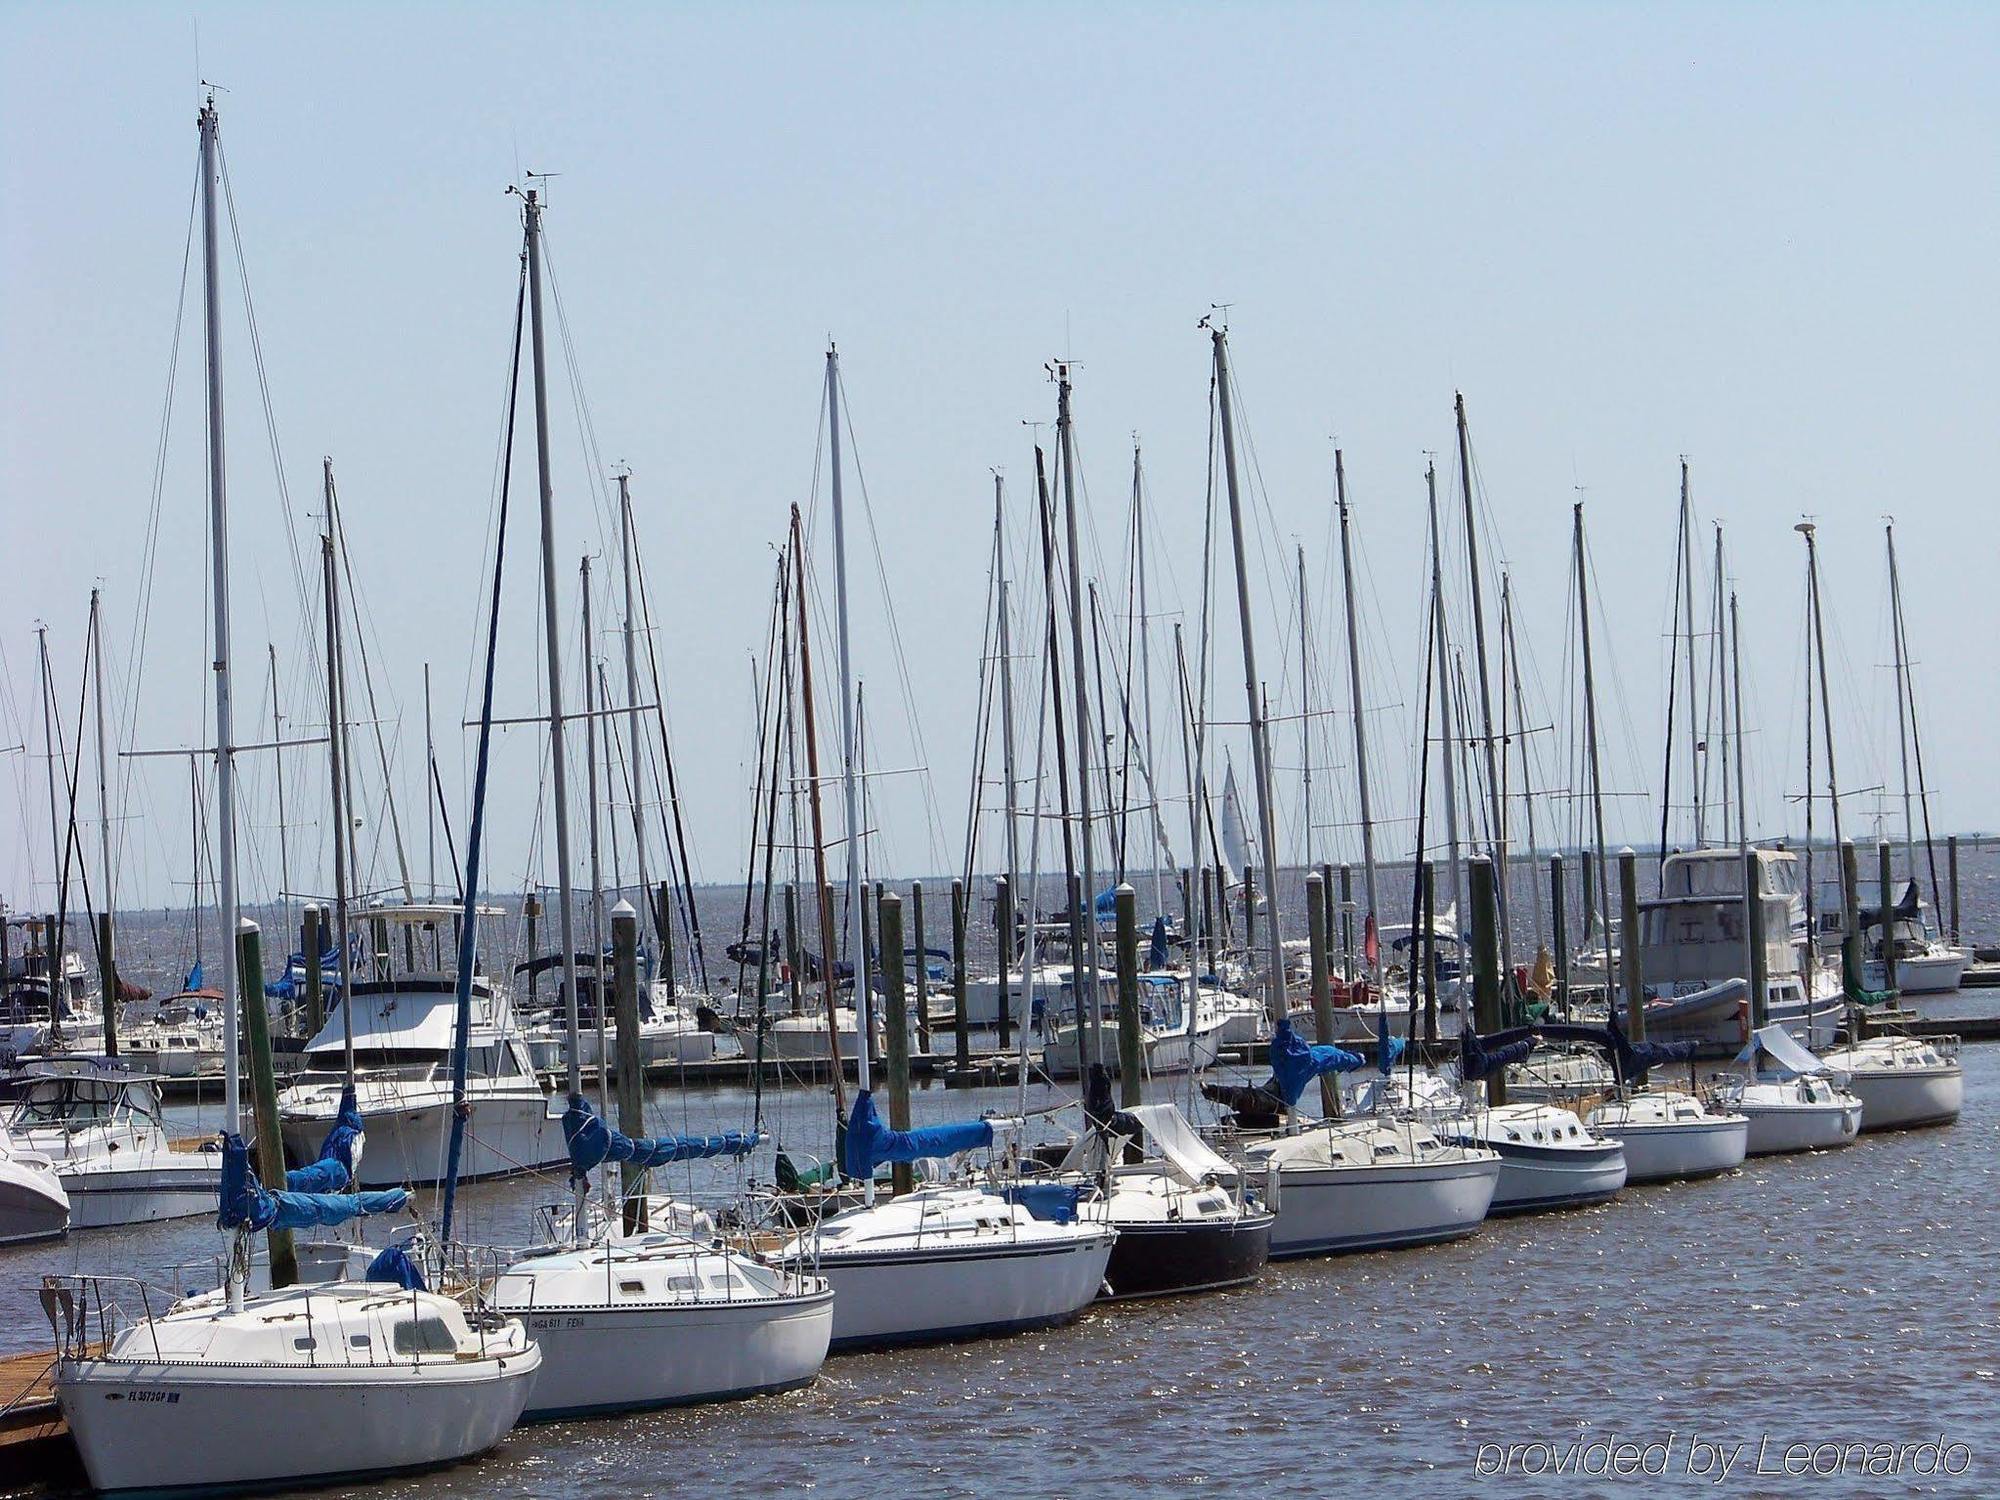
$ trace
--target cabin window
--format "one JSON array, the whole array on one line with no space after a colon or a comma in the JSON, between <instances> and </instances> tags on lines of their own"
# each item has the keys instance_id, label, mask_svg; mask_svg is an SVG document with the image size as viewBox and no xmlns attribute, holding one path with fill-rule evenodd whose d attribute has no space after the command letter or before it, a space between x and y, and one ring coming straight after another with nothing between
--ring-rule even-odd
<instances>
[{"instance_id":1,"label":"cabin window","mask_svg":"<svg viewBox=\"0 0 2000 1500\"><path fill-rule=\"evenodd\" d=\"M457 1342L450 1328L442 1319L433 1317L421 1317L405 1321L400 1321L394 1326L393 1347L397 1354L452 1354L456 1352Z\"/></svg>"},{"instance_id":2,"label":"cabin window","mask_svg":"<svg viewBox=\"0 0 2000 1500\"><path fill-rule=\"evenodd\" d=\"M371 1336L366 1334L354 1334L349 1336L348 1342L350 1347L358 1349L369 1349L372 1345Z\"/></svg>"},{"instance_id":3,"label":"cabin window","mask_svg":"<svg viewBox=\"0 0 2000 1500\"><path fill-rule=\"evenodd\" d=\"M667 1284L670 1291L677 1292L695 1292L699 1290L699 1281L693 1276L676 1275L668 1278Z\"/></svg>"},{"instance_id":4,"label":"cabin window","mask_svg":"<svg viewBox=\"0 0 2000 1500\"><path fill-rule=\"evenodd\" d=\"M628 1295L644 1295L646 1291L645 1283L640 1280L620 1280L619 1285L621 1292Z\"/></svg>"},{"instance_id":5,"label":"cabin window","mask_svg":"<svg viewBox=\"0 0 2000 1500\"><path fill-rule=\"evenodd\" d=\"M300 1336L293 1339L294 1349L311 1352L317 1348L317 1340L311 1336Z\"/></svg>"}]
</instances>

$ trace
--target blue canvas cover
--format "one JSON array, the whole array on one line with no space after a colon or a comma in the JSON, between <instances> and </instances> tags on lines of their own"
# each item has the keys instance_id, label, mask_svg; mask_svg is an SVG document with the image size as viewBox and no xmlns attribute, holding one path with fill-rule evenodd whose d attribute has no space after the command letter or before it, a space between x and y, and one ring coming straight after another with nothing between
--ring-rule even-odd
<instances>
[{"instance_id":1,"label":"blue canvas cover","mask_svg":"<svg viewBox=\"0 0 2000 1500\"><path fill-rule=\"evenodd\" d=\"M222 1229L248 1228L254 1230L332 1227L359 1217L401 1211L409 1201L407 1191L401 1188L353 1194L316 1193L266 1190L249 1163L248 1150L240 1134L226 1133L223 1139L218 1221Z\"/></svg>"},{"instance_id":2,"label":"blue canvas cover","mask_svg":"<svg viewBox=\"0 0 2000 1500\"><path fill-rule=\"evenodd\" d=\"M1155 918L1150 934L1145 966L1148 970L1165 970L1169 963L1169 941L1167 920L1163 914Z\"/></svg>"},{"instance_id":3,"label":"blue canvas cover","mask_svg":"<svg viewBox=\"0 0 2000 1500\"><path fill-rule=\"evenodd\" d=\"M879 1165L897 1162L912 1162L925 1158L950 1156L960 1152L990 1146L994 1137L991 1122L984 1119L954 1122L904 1131L893 1130L880 1119L871 1091L860 1091L851 1110L843 1150L843 1167L850 1177L868 1179Z\"/></svg>"},{"instance_id":4,"label":"blue canvas cover","mask_svg":"<svg viewBox=\"0 0 2000 1500\"><path fill-rule=\"evenodd\" d=\"M1461 1033L1461 1076L1468 1081L1478 1081L1500 1072L1507 1066L1525 1059L1535 1046L1535 1028L1526 1026L1499 1031L1483 1036L1470 1029Z\"/></svg>"},{"instance_id":5,"label":"blue canvas cover","mask_svg":"<svg viewBox=\"0 0 2000 1500\"><path fill-rule=\"evenodd\" d=\"M1075 1183L1043 1182L1016 1183L1005 1191L1007 1200L1026 1208L1033 1217L1042 1221L1066 1224L1076 1221L1081 1188Z\"/></svg>"},{"instance_id":6,"label":"blue canvas cover","mask_svg":"<svg viewBox=\"0 0 2000 1500\"><path fill-rule=\"evenodd\" d=\"M681 1162L727 1156L740 1158L755 1149L765 1138L762 1134L731 1131L712 1136L628 1137L610 1127L583 1096L571 1095L563 1119L563 1131L570 1156L573 1181L583 1181L591 1170L607 1161L629 1162L646 1169Z\"/></svg>"},{"instance_id":7,"label":"blue canvas cover","mask_svg":"<svg viewBox=\"0 0 2000 1500\"><path fill-rule=\"evenodd\" d=\"M1273 1074L1270 1086L1291 1106L1296 1105L1310 1082L1325 1073L1352 1071L1369 1065L1364 1055L1331 1045L1307 1043L1292 1027L1289 1018L1280 1020L1270 1043L1270 1058Z\"/></svg>"},{"instance_id":8,"label":"blue canvas cover","mask_svg":"<svg viewBox=\"0 0 2000 1500\"><path fill-rule=\"evenodd\" d=\"M401 1244L389 1244L371 1262L364 1276L366 1282L392 1284L407 1290L428 1290L426 1281L419 1266Z\"/></svg>"}]
</instances>

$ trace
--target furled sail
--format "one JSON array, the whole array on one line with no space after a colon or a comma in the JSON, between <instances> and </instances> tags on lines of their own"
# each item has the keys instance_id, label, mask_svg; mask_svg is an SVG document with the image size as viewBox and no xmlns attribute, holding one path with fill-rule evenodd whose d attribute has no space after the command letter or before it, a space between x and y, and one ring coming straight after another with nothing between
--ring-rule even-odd
<instances>
[{"instance_id":1,"label":"furled sail","mask_svg":"<svg viewBox=\"0 0 2000 1500\"><path fill-rule=\"evenodd\" d=\"M994 1140L994 1124L988 1119L960 1121L902 1131L892 1129L880 1119L871 1090L858 1092L849 1119L844 1145L843 1166L850 1177L866 1179L882 1164L951 1156L964 1151L989 1147Z\"/></svg>"},{"instance_id":2,"label":"furled sail","mask_svg":"<svg viewBox=\"0 0 2000 1500\"><path fill-rule=\"evenodd\" d=\"M1266 1088L1275 1090L1289 1106L1295 1106L1312 1080L1326 1073L1351 1071L1367 1066L1369 1060L1362 1054L1328 1044L1309 1044L1296 1032L1288 1017L1279 1021L1270 1044L1272 1079Z\"/></svg>"},{"instance_id":3,"label":"furled sail","mask_svg":"<svg viewBox=\"0 0 2000 1500\"><path fill-rule=\"evenodd\" d=\"M582 1181L590 1171L606 1161L629 1162L645 1169L681 1162L727 1156L740 1158L753 1150L766 1138L760 1133L730 1131L711 1136L628 1137L610 1127L583 1096L571 1094L562 1124L571 1162L572 1180Z\"/></svg>"},{"instance_id":4,"label":"furled sail","mask_svg":"<svg viewBox=\"0 0 2000 1500\"><path fill-rule=\"evenodd\" d=\"M1535 1028L1526 1026L1480 1035L1469 1027L1461 1033L1461 1076L1469 1082L1484 1079L1527 1057L1535 1046Z\"/></svg>"},{"instance_id":5,"label":"furled sail","mask_svg":"<svg viewBox=\"0 0 2000 1500\"><path fill-rule=\"evenodd\" d=\"M223 1139L218 1221L222 1229L293 1229L338 1225L360 1217L400 1211L408 1204L408 1192L401 1188L350 1194L267 1190L262 1186L249 1162L248 1150L240 1134L226 1133Z\"/></svg>"}]
</instances>

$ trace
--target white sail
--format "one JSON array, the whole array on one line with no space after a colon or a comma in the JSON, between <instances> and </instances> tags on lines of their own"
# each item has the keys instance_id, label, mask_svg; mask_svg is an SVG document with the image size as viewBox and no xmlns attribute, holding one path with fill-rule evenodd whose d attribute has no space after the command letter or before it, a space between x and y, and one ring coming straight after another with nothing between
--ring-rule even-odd
<instances>
[{"instance_id":1,"label":"white sail","mask_svg":"<svg viewBox=\"0 0 2000 1500\"><path fill-rule=\"evenodd\" d=\"M1247 829L1233 771L1233 764L1226 764L1223 802L1219 835L1226 882L1232 888L1240 885L1243 869L1257 862L1255 848Z\"/></svg>"}]
</instances>

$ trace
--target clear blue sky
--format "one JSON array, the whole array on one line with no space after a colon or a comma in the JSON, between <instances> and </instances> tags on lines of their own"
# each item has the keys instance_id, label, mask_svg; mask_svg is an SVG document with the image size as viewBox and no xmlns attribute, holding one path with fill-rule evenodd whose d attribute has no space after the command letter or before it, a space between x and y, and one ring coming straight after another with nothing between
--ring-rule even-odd
<instances>
[{"instance_id":1,"label":"clear blue sky","mask_svg":"<svg viewBox=\"0 0 2000 1500\"><path fill-rule=\"evenodd\" d=\"M1028 418L1053 415L1043 361L1070 352L1097 532L1115 555L1133 430L1145 437L1166 608L1196 597L1208 352L1195 320L1223 301L1268 503L1258 530L1282 588L1295 536L1328 580L1332 434L1343 443L1367 564L1376 755L1391 814L1407 811L1426 448L1450 453L1452 390L1467 392L1491 527L1513 568L1544 721L1562 723L1569 504L1585 486L1619 721L1608 779L1633 792L1655 787L1677 457L1690 455L1702 518L1724 520L1745 615L1757 828L1776 833L1800 777L1800 512L1818 516L1844 666L1843 779L1859 786L1893 774L1880 516L1898 517L1940 824L1996 823L1986 768L1997 708L1990 437L1996 398L2000 13L1978 6L869 7L44 7L0 7L0 535L4 537L2 742L39 741L33 624L46 619L70 717L88 588L103 580L116 668L127 670L194 163L197 70L215 81L297 526L310 535L321 453L333 454L381 658L383 713L420 735L421 663L433 662L441 727L464 709L519 231L505 188L524 168L554 173L549 238L603 456L632 465L702 874L738 871L748 812L749 666L787 505L811 500L822 347L836 337L947 831L944 861L958 857L994 464L1025 494ZM199 350L190 324L167 467L141 705L125 744L205 743ZM229 403L240 713L256 725L266 639L297 679L300 621L238 301L231 301ZM186 785L163 764L138 780L126 832L128 893L167 902L186 875ZM48 875L39 761L5 756L0 891L21 905ZM526 870L536 756L519 731L503 755L493 879L505 887ZM598 535L571 402L557 400L566 584ZM883 702L882 763L909 764L870 564L858 649ZM935 867L910 782L881 788L886 867ZM253 789L251 895L274 884L269 779ZM534 706L535 644L511 633L501 710ZM1242 719L1233 629L1219 638L1218 714ZM1260 614L1269 678L1282 680L1282 599ZM1612 836L1644 837L1653 803L1620 800ZM1346 692L1329 635L1320 693ZM446 777L460 798L461 738L449 732ZM511 578L526 601L533 555L520 551ZM1551 780L1570 757L1544 735Z\"/></svg>"}]
</instances>

